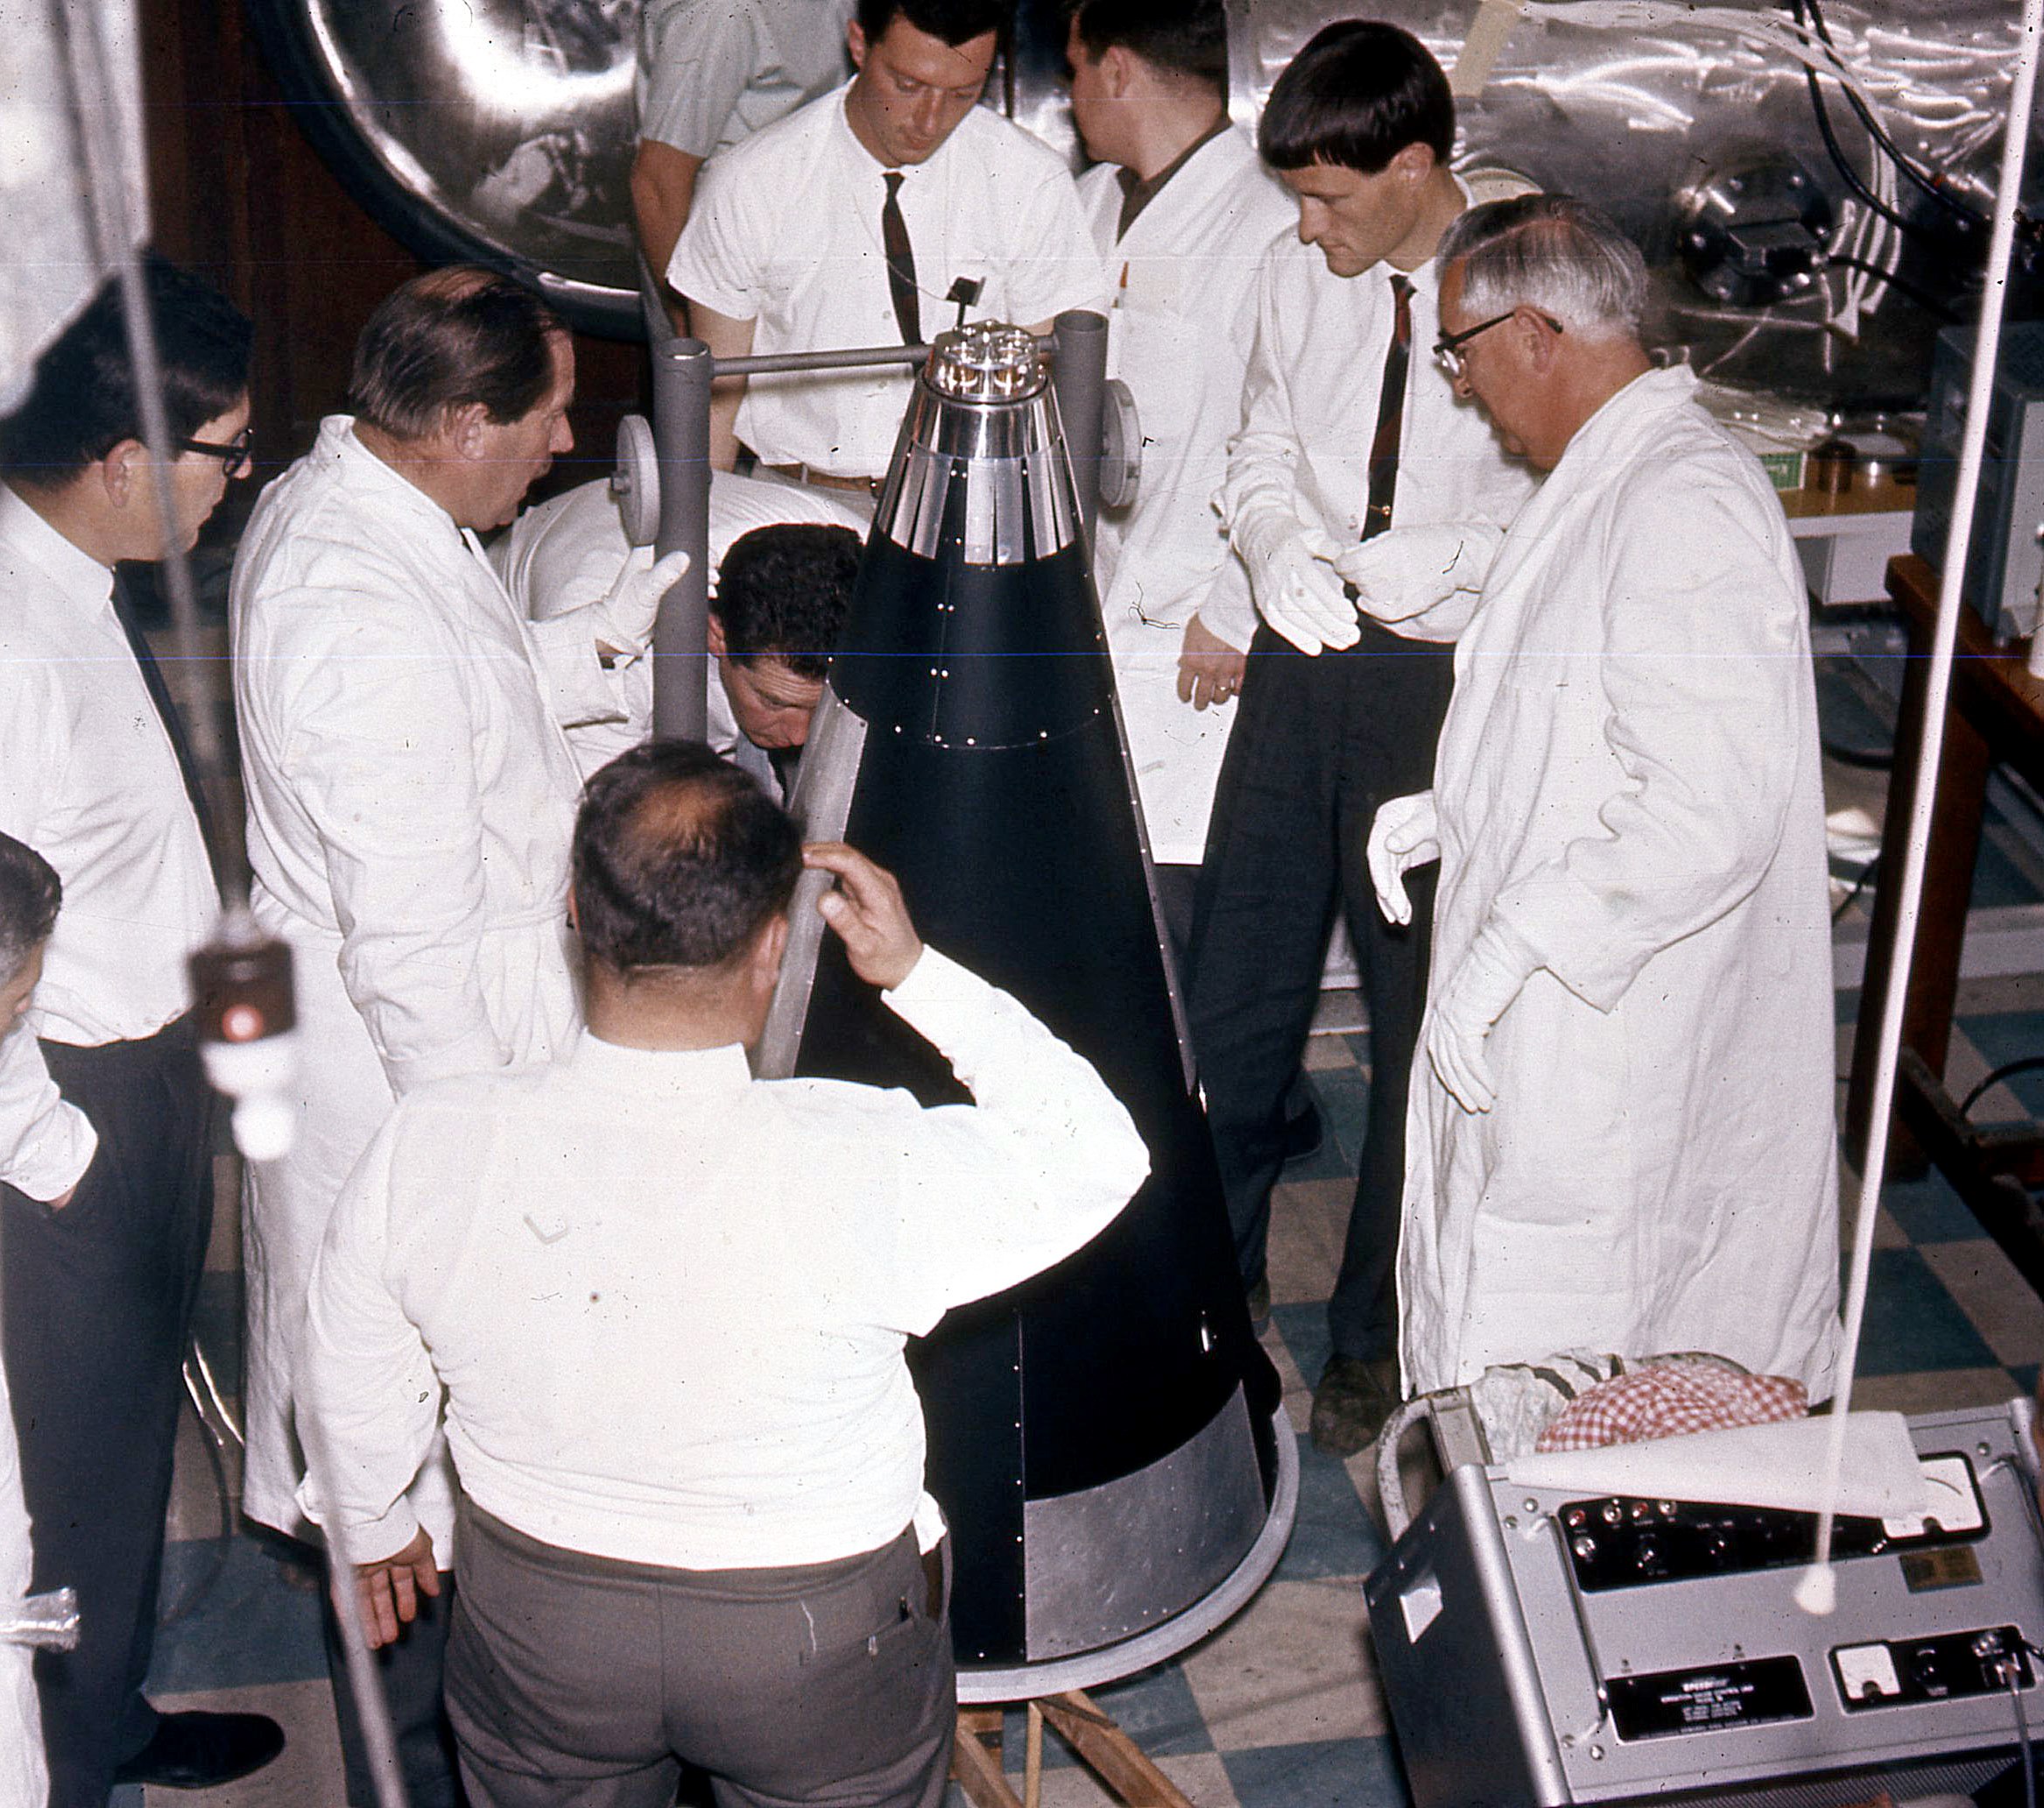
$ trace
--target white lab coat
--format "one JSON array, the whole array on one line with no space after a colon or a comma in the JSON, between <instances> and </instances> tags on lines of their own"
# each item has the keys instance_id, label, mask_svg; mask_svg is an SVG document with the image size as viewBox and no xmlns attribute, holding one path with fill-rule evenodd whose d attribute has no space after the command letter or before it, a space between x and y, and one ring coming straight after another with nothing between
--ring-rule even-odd
<instances>
[{"instance_id":1,"label":"white lab coat","mask_svg":"<svg viewBox=\"0 0 2044 1808\"><path fill-rule=\"evenodd\" d=\"M1215 619L1237 625L1253 618L1246 572L1230 551L1210 499L1225 475L1227 443L1240 420L1243 379L1256 321L1256 280L1262 253L1295 215L1288 194L1261 165L1249 136L1232 126L1198 149L1150 201L1118 243L1115 233L1124 198L1117 166L1099 165L1080 179L1081 203L1114 283L1107 370L1131 387L1143 438L1139 493L1131 507L1100 512L1095 570L1126 732L1154 858L1163 863L1197 864L1202 859L1213 794L1234 712L1231 706L1196 711L1177 696L1178 660L1186 624L1218 591Z\"/></svg>"},{"instance_id":2,"label":"white lab coat","mask_svg":"<svg viewBox=\"0 0 2044 1808\"><path fill-rule=\"evenodd\" d=\"M48 1789L39 1703L32 1676L32 1650L27 1646L0 1642L0 1808L46 1808ZM18 1451L4 1367L0 1367L0 1625L15 1617L31 1586L32 1560L30 1520L22 1494Z\"/></svg>"},{"instance_id":3,"label":"white lab coat","mask_svg":"<svg viewBox=\"0 0 2044 1808\"><path fill-rule=\"evenodd\" d=\"M1435 792L1441 847L1428 1013L1493 916L1519 935L1544 961L1489 1037L1498 1102L1488 1114L1467 1113L1438 1083L1422 1048L1413 1067L1399 1268L1404 1377L1415 1393L1468 1382L1486 1367L1574 1346L1632 1355L1704 1349L1829 1394L1838 1338L1832 1016L1822 808L1803 583L1780 506L1759 466L1690 401L1695 379L1681 369L1645 374L1588 421L1508 534L1455 657L1456 685L1438 752Z\"/></svg>"},{"instance_id":4,"label":"white lab coat","mask_svg":"<svg viewBox=\"0 0 2044 1808\"><path fill-rule=\"evenodd\" d=\"M520 1068L547 1060L578 1028L566 922L569 846L581 779L559 723L611 706L591 636L570 618L534 629L517 611L477 544L439 505L360 445L347 417L331 417L311 451L266 491L253 514L236 561L229 598L256 918L293 947L302 1067L293 1094L298 1140L283 1160L251 1168L244 1217L248 1321L244 1511L265 1525L306 1536L293 1495L301 1473L293 1435L291 1369L316 1250L341 1184L400 1094L449 1074ZM451 1475L442 1453L422 1476L413 1501L445 1563L452 1544Z\"/></svg>"}]
</instances>

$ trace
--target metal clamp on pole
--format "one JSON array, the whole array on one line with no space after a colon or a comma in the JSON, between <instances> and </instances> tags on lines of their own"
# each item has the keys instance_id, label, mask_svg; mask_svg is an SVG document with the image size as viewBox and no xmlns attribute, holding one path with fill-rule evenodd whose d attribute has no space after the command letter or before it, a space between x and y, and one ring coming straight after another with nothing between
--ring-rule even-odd
<instances>
[{"instance_id":1,"label":"metal clamp on pole","mask_svg":"<svg viewBox=\"0 0 2044 1808\"><path fill-rule=\"evenodd\" d=\"M707 346L694 339L670 339L655 349L652 357L654 434L659 470L657 557L681 548L689 554L689 569L662 600L653 632L654 679L653 727L658 735L703 740L707 734L708 682L707 615L708 567L708 425L714 363Z\"/></svg>"},{"instance_id":2,"label":"metal clamp on pole","mask_svg":"<svg viewBox=\"0 0 2044 1808\"><path fill-rule=\"evenodd\" d=\"M81 1624L77 1595L74 1588L67 1587L26 1597L0 1614L0 1644L71 1652L77 1648Z\"/></svg>"}]
</instances>

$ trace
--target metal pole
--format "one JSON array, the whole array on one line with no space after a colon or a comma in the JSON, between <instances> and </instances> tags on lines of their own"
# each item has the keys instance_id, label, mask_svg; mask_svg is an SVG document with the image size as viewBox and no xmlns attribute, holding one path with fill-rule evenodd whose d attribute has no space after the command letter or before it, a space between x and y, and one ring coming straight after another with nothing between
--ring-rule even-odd
<instances>
[{"instance_id":1,"label":"metal pole","mask_svg":"<svg viewBox=\"0 0 2044 1808\"><path fill-rule=\"evenodd\" d=\"M1108 337L1107 317L1087 310L1068 310L1055 317L1056 346L1053 369L1053 385L1077 491L1082 524L1090 556L1099 501Z\"/></svg>"},{"instance_id":2,"label":"metal pole","mask_svg":"<svg viewBox=\"0 0 2044 1808\"><path fill-rule=\"evenodd\" d=\"M789 806L807 842L842 840L857 783L867 725L827 684L816 710ZM755 1078L777 1079L793 1077L807 1014L825 926L817 908L820 898L835 881L828 872L808 868L800 876L789 909L789 934L778 980L754 1058Z\"/></svg>"},{"instance_id":3,"label":"metal pole","mask_svg":"<svg viewBox=\"0 0 2044 1808\"><path fill-rule=\"evenodd\" d=\"M930 353L928 345L899 345L840 350L751 355L715 361L715 372L717 378L877 367L897 364L921 364Z\"/></svg>"},{"instance_id":4,"label":"metal pole","mask_svg":"<svg viewBox=\"0 0 2044 1808\"><path fill-rule=\"evenodd\" d=\"M669 339L653 350L653 426L659 476L659 524L656 541L657 556L684 548L690 555L689 569L662 600L653 632L654 684L653 726L657 735L702 740L707 735L708 529L708 424L714 364L707 346L694 339Z\"/></svg>"}]
</instances>

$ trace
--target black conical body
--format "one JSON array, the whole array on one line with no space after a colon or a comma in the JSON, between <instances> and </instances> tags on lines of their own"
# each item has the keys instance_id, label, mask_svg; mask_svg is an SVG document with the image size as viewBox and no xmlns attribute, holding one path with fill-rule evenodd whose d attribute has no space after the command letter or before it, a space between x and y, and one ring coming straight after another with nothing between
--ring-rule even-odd
<instances>
[{"instance_id":1,"label":"black conical body","mask_svg":"<svg viewBox=\"0 0 2044 1808\"><path fill-rule=\"evenodd\" d=\"M1093 1244L1020 1288L949 1315L913 1356L929 1430L928 1485L950 1521L955 1552L954 1639L962 1663L1017 1666L1110 1643L1179 1613L1233 1571L1262 1529L1275 1474L1271 1426L1279 1386L1248 1323L1209 1136L1182 1056L1097 604L1076 528L1040 519L1070 485L1054 426L990 475L983 458L929 456L945 434L926 393L920 446L914 407L867 552L830 687L866 727L845 837L895 872L924 937L1017 998L1091 1062L1129 1109L1151 1151L1152 1176L1129 1209ZM819 961L797 1070L910 1088L928 1103L963 1097L945 1063L849 971L832 939ZM1024 505L1009 544L1040 555L968 563L975 484L1002 479ZM903 459L920 460L920 526L900 506ZM1171 1496L1169 1510L1146 1506L1145 1489ZM1145 1547L1151 1518L1170 1550Z\"/></svg>"}]
</instances>

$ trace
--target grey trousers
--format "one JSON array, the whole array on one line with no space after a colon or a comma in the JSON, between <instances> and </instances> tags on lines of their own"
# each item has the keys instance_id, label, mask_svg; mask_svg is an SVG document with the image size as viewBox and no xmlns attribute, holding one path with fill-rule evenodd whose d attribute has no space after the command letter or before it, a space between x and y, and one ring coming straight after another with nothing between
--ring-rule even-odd
<instances>
[{"instance_id":1,"label":"grey trousers","mask_svg":"<svg viewBox=\"0 0 2044 1808\"><path fill-rule=\"evenodd\" d=\"M457 1545L459 1585L446 1670L446 1695L474 1808L670 1808L684 1760L709 1773L720 1808L779 1808L797 1804L840 1808L936 1808L944 1790L954 1736L955 1684L945 1600L934 1600L911 1530L881 1550L835 1563L777 1569L696 1572L618 1562L543 1545L465 1502Z\"/></svg>"}]
</instances>

